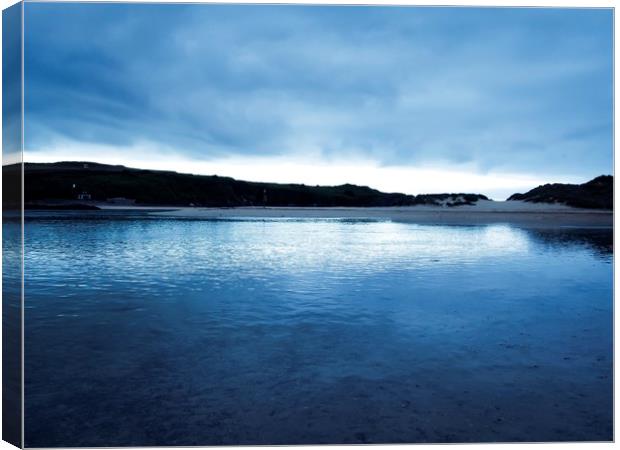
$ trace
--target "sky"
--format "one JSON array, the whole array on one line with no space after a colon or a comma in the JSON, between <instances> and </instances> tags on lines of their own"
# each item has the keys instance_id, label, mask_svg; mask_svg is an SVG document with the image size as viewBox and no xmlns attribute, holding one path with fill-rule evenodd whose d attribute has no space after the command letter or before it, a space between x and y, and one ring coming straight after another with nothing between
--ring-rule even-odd
<instances>
[{"instance_id":1,"label":"sky","mask_svg":"<svg viewBox=\"0 0 620 450\"><path fill-rule=\"evenodd\" d=\"M201 174L215 174L249 180L329 185L353 183L388 191L414 194L438 192L480 192L498 200L548 182L584 182L600 174L612 174L612 11L608 9L362 7L356 6L25 3L25 161L38 162L80 160Z\"/></svg>"}]
</instances>

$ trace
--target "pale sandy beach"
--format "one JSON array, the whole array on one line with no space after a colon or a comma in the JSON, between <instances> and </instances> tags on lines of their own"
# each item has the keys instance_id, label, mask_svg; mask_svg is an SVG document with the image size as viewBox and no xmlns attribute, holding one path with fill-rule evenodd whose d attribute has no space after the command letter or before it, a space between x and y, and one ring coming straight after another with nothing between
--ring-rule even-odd
<instances>
[{"instance_id":1,"label":"pale sandy beach","mask_svg":"<svg viewBox=\"0 0 620 450\"><path fill-rule=\"evenodd\" d=\"M497 223L508 223L525 226L548 227L613 227L613 211L606 211L574 208L563 205L529 203L520 201L480 201L475 205L468 205L456 207L425 206L364 208L342 207L248 207L226 208L199 208L193 207L168 209L150 213L154 215L184 218L226 219L231 218L318 218L371 219L427 224L466 225ZM106 208L105 204L99 206Z\"/></svg>"}]
</instances>

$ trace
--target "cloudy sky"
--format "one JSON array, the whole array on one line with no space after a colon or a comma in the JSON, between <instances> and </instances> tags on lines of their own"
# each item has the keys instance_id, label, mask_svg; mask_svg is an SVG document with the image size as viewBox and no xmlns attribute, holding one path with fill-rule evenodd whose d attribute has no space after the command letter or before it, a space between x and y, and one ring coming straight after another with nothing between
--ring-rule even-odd
<instances>
[{"instance_id":1,"label":"cloudy sky","mask_svg":"<svg viewBox=\"0 0 620 450\"><path fill-rule=\"evenodd\" d=\"M87 160L138 167L233 176L241 179L319 184L357 183L384 190L410 193L456 191L481 192L498 199L546 182L582 182L612 169L612 12L608 9L493 9L467 8L94 4L26 3L25 8L25 161Z\"/></svg>"}]
</instances>

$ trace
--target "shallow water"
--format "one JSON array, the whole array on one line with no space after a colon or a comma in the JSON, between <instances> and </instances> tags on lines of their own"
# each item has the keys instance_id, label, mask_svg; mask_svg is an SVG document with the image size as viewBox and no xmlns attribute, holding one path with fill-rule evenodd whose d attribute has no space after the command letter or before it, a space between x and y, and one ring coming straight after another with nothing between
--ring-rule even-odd
<instances>
[{"instance_id":1,"label":"shallow water","mask_svg":"<svg viewBox=\"0 0 620 450\"><path fill-rule=\"evenodd\" d=\"M503 225L451 227L354 220L187 220L149 217L146 213L30 213L26 220L26 335L26 446L86 446L430 442L611 440L612 434L612 230L557 229L533 230Z\"/></svg>"}]
</instances>

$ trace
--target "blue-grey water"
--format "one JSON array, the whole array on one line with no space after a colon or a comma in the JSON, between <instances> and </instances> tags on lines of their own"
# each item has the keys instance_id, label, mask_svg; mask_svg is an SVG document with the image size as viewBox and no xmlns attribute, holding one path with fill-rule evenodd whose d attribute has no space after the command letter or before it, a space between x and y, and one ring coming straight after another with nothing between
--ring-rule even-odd
<instances>
[{"instance_id":1,"label":"blue-grey water","mask_svg":"<svg viewBox=\"0 0 620 450\"><path fill-rule=\"evenodd\" d=\"M25 350L26 359L25 446L89 446L514 441L612 440L612 230L560 229L524 229L502 224L483 226L427 226L386 221L334 220L189 220L152 217L145 213L31 213L27 214L25 236Z\"/></svg>"}]
</instances>

